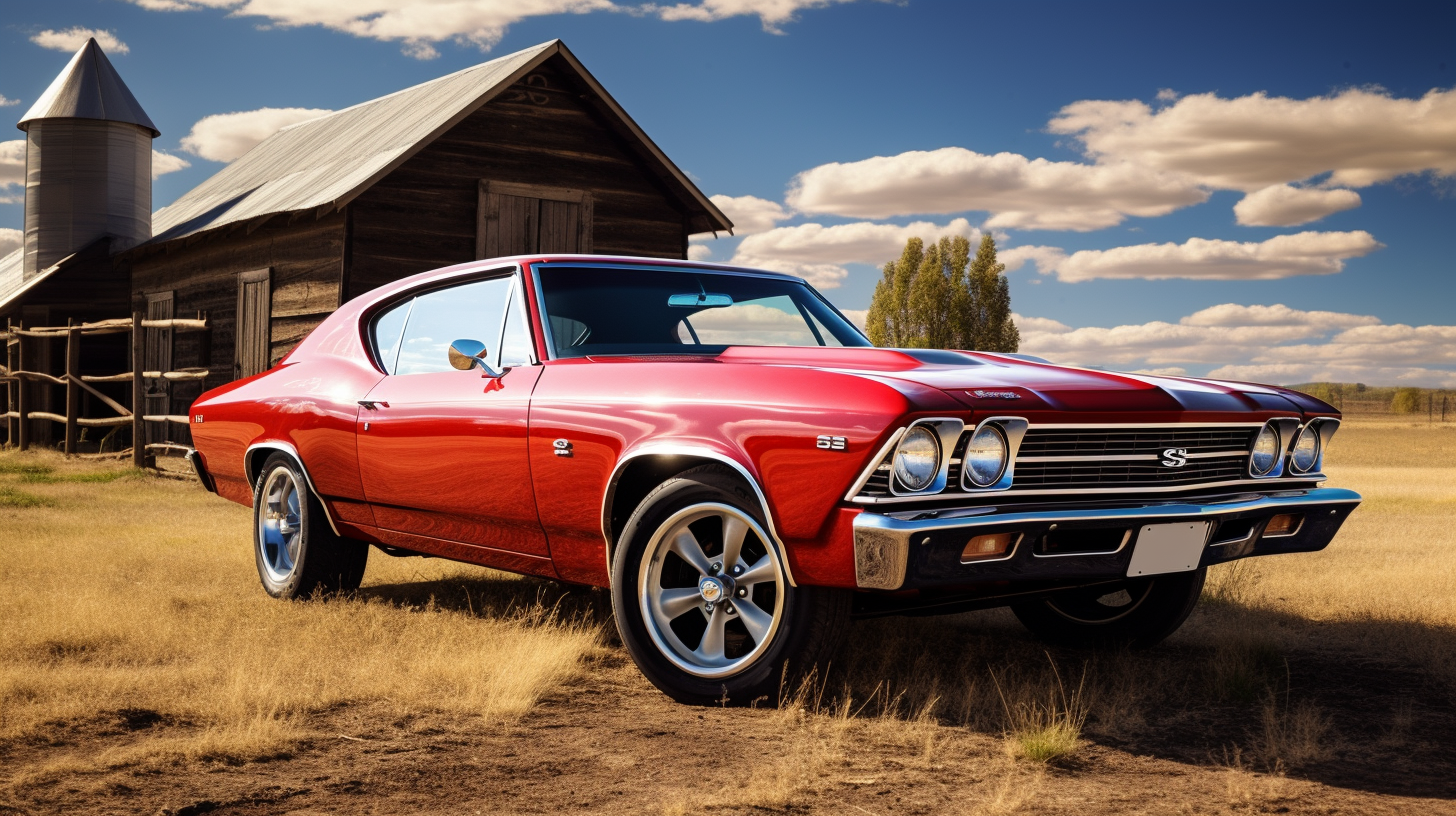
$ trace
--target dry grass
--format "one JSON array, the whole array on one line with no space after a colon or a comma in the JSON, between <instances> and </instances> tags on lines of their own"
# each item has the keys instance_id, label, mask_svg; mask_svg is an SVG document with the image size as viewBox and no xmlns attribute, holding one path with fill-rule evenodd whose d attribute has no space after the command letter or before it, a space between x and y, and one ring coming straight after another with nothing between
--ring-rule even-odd
<instances>
[{"instance_id":1,"label":"dry grass","mask_svg":"<svg viewBox=\"0 0 1456 816\"><path fill-rule=\"evenodd\" d=\"M41 737L59 722L108 721L138 732L137 741L98 756L74 756L11 780L11 785L33 783L85 767L207 759L240 760L276 755L311 737L310 715L341 703L384 702L401 717L440 709L478 718L481 729L527 712L539 697L574 677L599 644L600 627L578 616L568 620L535 598L536 583L434 561L396 560L373 553L365 588L352 599L292 603L270 600L258 587L248 538L249 510L219 501L191 484L38 454L0 453L0 537L5 543L0 580L0 741ZM421 589L477 595L457 608L419 595ZM176 726L151 739L146 726L159 722ZM500 606L484 618L471 607Z\"/></svg>"}]
</instances>

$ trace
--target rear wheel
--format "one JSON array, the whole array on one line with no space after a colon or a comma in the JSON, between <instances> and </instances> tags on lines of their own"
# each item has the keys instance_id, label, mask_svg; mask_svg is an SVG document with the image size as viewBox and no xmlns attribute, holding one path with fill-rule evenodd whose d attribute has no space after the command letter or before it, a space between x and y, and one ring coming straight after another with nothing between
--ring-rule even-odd
<instances>
[{"instance_id":1,"label":"rear wheel","mask_svg":"<svg viewBox=\"0 0 1456 816\"><path fill-rule=\"evenodd\" d=\"M1057 645L1147 648L1156 645L1174 632L1189 616L1202 591L1206 569L1129 580L1121 583L1064 592L1038 600L1015 604L1011 608L1022 624L1041 640Z\"/></svg>"},{"instance_id":2,"label":"rear wheel","mask_svg":"<svg viewBox=\"0 0 1456 816\"><path fill-rule=\"evenodd\" d=\"M254 492L254 546L256 563L263 587L273 597L289 599L308 597L316 591L331 593L356 590L362 581L368 557L368 544L338 536L331 528L320 501L310 490L300 467L291 456L280 452L269 456L261 470Z\"/></svg>"},{"instance_id":3,"label":"rear wheel","mask_svg":"<svg viewBox=\"0 0 1456 816\"><path fill-rule=\"evenodd\" d=\"M831 653L848 622L849 593L821 587L790 586L782 555L766 530L756 500L737 477L717 466L702 466L674 477L649 494L626 524L613 559L613 606L621 638L644 675L666 694L684 703L745 702L776 694L783 681L791 685Z\"/></svg>"}]
</instances>

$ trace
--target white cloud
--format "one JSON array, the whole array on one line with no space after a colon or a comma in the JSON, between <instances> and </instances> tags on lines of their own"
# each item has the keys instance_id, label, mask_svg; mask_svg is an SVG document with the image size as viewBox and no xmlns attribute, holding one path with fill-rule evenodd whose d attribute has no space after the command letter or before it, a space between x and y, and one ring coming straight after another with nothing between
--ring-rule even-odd
<instances>
[{"instance_id":1,"label":"white cloud","mask_svg":"<svg viewBox=\"0 0 1456 816\"><path fill-rule=\"evenodd\" d=\"M116 54L129 54L129 47L108 30L92 29L74 27L66 30L44 30L30 37L32 42L42 47L60 51L73 52L79 50L89 39L94 38L104 52Z\"/></svg>"},{"instance_id":2,"label":"white cloud","mask_svg":"<svg viewBox=\"0 0 1456 816\"><path fill-rule=\"evenodd\" d=\"M1058 321L1014 316L1022 335L1021 351L1068 364L1114 368L1167 376L1180 376L1193 367L1205 369L1213 378L1282 383L1336 381L1456 387L1456 326L1384 324L1373 316L1320 311L1301 311L1282 304L1258 305L1220 304L1181 318L1176 324L1163 321L1121 326L1070 328Z\"/></svg>"},{"instance_id":3,"label":"white cloud","mask_svg":"<svg viewBox=\"0 0 1456 816\"><path fill-rule=\"evenodd\" d=\"M1307 232L1276 236L1260 243L1192 238L1183 243L1143 244L1100 250L1081 250L1068 255L1053 247L1020 247L1005 251L1020 267L1027 259L1035 262L1041 275L1055 273L1060 281L1077 282L1098 279L1136 279L1271 280L1297 276L1334 274L1343 270L1345 260L1368 254L1383 247L1369 232Z\"/></svg>"},{"instance_id":4,"label":"white cloud","mask_svg":"<svg viewBox=\"0 0 1456 816\"><path fill-rule=\"evenodd\" d=\"M282 128L325 115L333 111L325 109L289 108L264 108L256 110L210 115L195 123L188 134L181 139L181 149L205 159L220 162L229 162L241 156L257 144Z\"/></svg>"},{"instance_id":5,"label":"white cloud","mask_svg":"<svg viewBox=\"0 0 1456 816\"><path fill-rule=\"evenodd\" d=\"M688 247L688 259L696 261L705 261L710 259L713 255L711 248L703 244L693 243Z\"/></svg>"},{"instance_id":6,"label":"white cloud","mask_svg":"<svg viewBox=\"0 0 1456 816\"><path fill-rule=\"evenodd\" d=\"M1099 163L1131 162L1150 169L1186 174L1209 186L1253 192L1273 185L1310 179L1328 173L1329 186L1365 187L1403 175L1427 172L1445 176L1456 175L1456 90L1433 90L1418 99L1397 98L1376 90L1350 89L1334 95L1300 100L1258 93L1226 100L1212 93L1185 96L1159 110L1139 101L1080 101L1064 107L1049 124L1051 132L1075 136Z\"/></svg>"},{"instance_id":7,"label":"white cloud","mask_svg":"<svg viewBox=\"0 0 1456 816\"><path fill-rule=\"evenodd\" d=\"M1331 214L1361 206L1361 197L1356 191L1345 189L1300 188L1281 183L1249 193L1233 207L1238 223L1247 226L1297 226L1323 218Z\"/></svg>"},{"instance_id":8,"label":"white cloud","mask_svg":"<svg viewBox=\"0 0 1456 816\"><path fill-rule=\"evenodd\" d=\"M868 309L855 310L849 309L840 309L841 314L857 327L864 331L866 325Z\"/></svg>"},{"instance_id":9,"label":"white cloud","mask_svg":"<svg viewBox=\"0 0 1456 816\"><path fill-rule=\"evenodd\" d=\"M0 193L4 193L9 187L16 186L23 188L25 181L25 169L26 141L21 139L0 142Z\"/></svg>"},{"instance_id":10,"label":"white cloud","mask_svg":"<svg viewBox=\"0 0 1456 816\"><path fill-rule=\"evenodd\" d=\"M436 44L448 41L489 50L499 43L511 25L529 18L572 13L621 12L652 15L665 20L716 21L738 16L757 16L767 32L782 33L781 25L792 21L799 10L824 7L854 0L703 0L697 3L655 4L616 3L611 0L308 0L302 3L291 0L130 0L137 5L155 11L183 11L209 8L226 10L237 16L261 17L277 27L320 26L364 38L401 43L404 54L422 60L440 56Z\"/></svg>"},{"instance_id":11,"label":"white cloud","mask_svg":"<svg viewBox=\"0 0 1456 816\"><path fill-rule=\"evenodd\" d=\"M799 275L820 288L835 288L848 275L842 264L859 263L879 266L900 256L907 239L918 236L928 243L947 236L962 236L978 241L980 232L962 217L942 226L927 222L916 222L904 226L863 222L829 226L813 223L777 228L744 238L738 247L732 262L739 265L757 267Z\"/></svg>"},{"instance_id":12,"label":"white cloud","mask_svg":"<svg viewBox=\"0 0 1456 816\"><path fill-rule=\"evenodd\" d=\"M7 256L23 245L23 231L11 228L0 228L0 258Z\"/></svg>"},{"instance_id":13,"label":"white cloud","mask_svg":"<svg viewBox=\"0 0 1456 816\"><path fill-rule=\"evenodd\" d=\"M800 173L791 183L787 200L790 206L805 213L877 218L916 214L939 214L984 210L992 214L983 227L1088 231L1116 225L1129 215L1158 216L1206 200L1209 194L1185 177L1132 164L1100 165L1032 159L1013 153L985 155L956 146L930 151L914 151L848 163L828 163Z\"/></svg>"},{"instance_id":14,"label":"white cloud","mask_svg":"<svg viewBox=\"0 0 1456 816\"><path fill-rule=\"evenodd\" d=\"M161 176L191 167L191 163L182 158L162 151L152 150L152 166L151 175L153 180Z\"/></svg>"},{"instance_id":15,"label":"white cloud","mask_svg":"<svg viewBox=\"0 0 1456 816\"><path fill-rule=\"evenodd\" d=\"M791 217L779 203L749 195L736 197L721 195L714 195L709 198L734 224L734 235L740 237L765 232L774 228L777 222ZM713 237L711 233L696 235L693 240L707 240Z\"/></svg>"},{"instance_id":16,"label":"white cloud","mask_svg":"<svg viewBox=\"0 0 1456 816\"><path fill-rule=\"evenodd\" d=\"M12 99L6 97L2 94L0 94L0 107L14 106L20 104L20 100Z\"/></svg>"},{"instance_id":17,"label":"white cloud","mask_svg":"<svg viewBox=\"0 0 1456 816\"><path fill-rule=\"evenodd\" d=\"M643 5L642 9L669 21L688 20L711 22L738 16L758 16L765 31L777 34L783 34L781 26L794 20L794 16L799 10L821 8L855 0L703 0L699 3L679 3L667 6L652 4Z\"/></svg>"}]
</instances>

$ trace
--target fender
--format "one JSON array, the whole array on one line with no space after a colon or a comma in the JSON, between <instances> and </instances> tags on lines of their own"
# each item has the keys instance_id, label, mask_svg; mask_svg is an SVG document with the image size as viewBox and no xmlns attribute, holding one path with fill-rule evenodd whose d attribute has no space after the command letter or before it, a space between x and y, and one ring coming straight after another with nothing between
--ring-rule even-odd
<instances>
[{"instance_id":1,"label":"fender","mask_svg":"<svg viewBox=\"0 0 1456 816\"><path fill-rule=\"evenodd\" d=\"M284 452L291 456L298 465L304 476L310 490L319 500L319 504L323 509L326 518L335 535L341 534L326 502L316 488L305 464L295 447L289 442L277 440L270 440L252 443L245 451L244 462L244 471L250 485L255 484L258 476L249 464L252 452L257 449L269 449Z\"/></svg>"},{"instance_id":2,"label":"fender","mask_svg":"<svg viewBox=\"0 0 1456 816\"><path fill-rule=\"evenodd\" d=\"M617 484L623 468L634 459L651 455L690 456L710 459L729 466L741 475L753 489L762 510L773 545L779 550L789 585L798 587L793 575L786 548L778 532L764 492L756 476L742 462L718 449L709 446L681 443L650 443L623 453L619 458L613 469L604 494L601 513L601 528L605 544L604 553L607 563L607 575L611 576L611 561L613 544L610 531L611 506Z\"/></svg>"}]
</instances>

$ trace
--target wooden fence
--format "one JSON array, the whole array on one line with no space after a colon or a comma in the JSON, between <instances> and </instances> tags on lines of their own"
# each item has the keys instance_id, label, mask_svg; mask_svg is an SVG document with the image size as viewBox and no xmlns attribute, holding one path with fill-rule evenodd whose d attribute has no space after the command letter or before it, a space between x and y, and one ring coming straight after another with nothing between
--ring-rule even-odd
<instances>
[{"instance_id":1,"label":"wooden fence","mask_svg":"<svg viewBox=\"0 0 1456 816\"><path fill-rule=\"evenodd\" d=\"M0 382L7 383L8 410L1 415L7 420L8 441L23 450L31 447L31 420L48 420L65 425L64 449L67 454L77 453L81 428L131 426L133 465L146 467L149 451L190 450L187 446L169 442L145 444L145 422L188 424L188 415L144 415L145 380L202 381L209 375L207 369L192 368L175 371L145 371L144 329L169 329L176 332L207 330L206 317L195 319L146 319L142 311L134 311L132 317L63 326L25 328L11 323L0 335L6 346L6 362L0 369ZM132 371L108 375L81 375L81 338L85 336L130 333ZM62 338L66 342L65 372L60 376L25 369L37 343L48 343ZM66 414L31 409L31 389L23 387L27 381L66 387ZM92 383L131 382L131 409L101 392ZM89 393L117 415L95 418L81 417L82 392Z\"/></svg>"}]
</instances>

